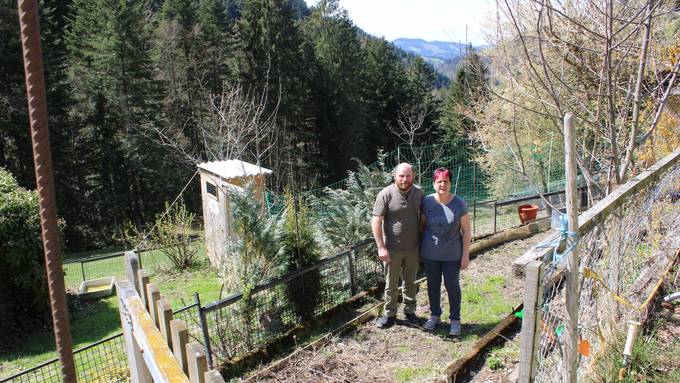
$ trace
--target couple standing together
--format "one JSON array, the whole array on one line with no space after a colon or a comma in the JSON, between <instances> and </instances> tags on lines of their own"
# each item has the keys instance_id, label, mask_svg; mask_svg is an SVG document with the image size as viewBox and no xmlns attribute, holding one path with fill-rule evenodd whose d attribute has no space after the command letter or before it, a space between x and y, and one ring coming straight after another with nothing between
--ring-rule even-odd
<instances>
[{"instance_id":1,"label":"couple standing together","mask_svg":"<svg viewBox=\"0 0 680 383\"><path fill-rule=\"evenodd\" d=\"M378 249L378 257L385 265L385 276L386 280L384 314L376 323L379 328L388 328L394 324L397 312L398 282L401 275L403 282L404 315L410 324L420 326L422 321L416 316L416 287L415 283L420 257L425 267L431 316L424 325L425 329L431 331L438 325L442 314L441 303L441 284L443 279L449 301L450 335L456 336L461 334L460 313L461 303L460 270L467 268L469 262L469 250L471 238L470 223L465 202L459 197L451 193L452 173L443 167L433 173L434 193L425 197L422 190L414 185L414 170L409 163L400 163L394 171L394 183L381 190L376 199L373 211L372 230Z\"/></svg>"}]
</instances>

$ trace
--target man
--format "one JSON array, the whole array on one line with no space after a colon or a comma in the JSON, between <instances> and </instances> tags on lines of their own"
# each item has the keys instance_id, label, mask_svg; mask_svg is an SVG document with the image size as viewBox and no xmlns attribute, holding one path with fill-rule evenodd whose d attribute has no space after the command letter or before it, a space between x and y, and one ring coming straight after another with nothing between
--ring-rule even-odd
<instances>
[{"instance_id":1,"label":"man","mask_svg":"<svg viewBox=\"0 0 680 383\"><path fill-rule=\"evenodd\" d=\"M419 261L419 217L423 194L422 190L413 185L414 177L414 171L411 165L407 163L402 163L397 166L394 175L394 183L381 190L376 199L373 211L372 226L372 232L378 248L378 257L385 265L386 280L384 314L376 323L379 328L388 328L394 324L397 312L398 282L401 274L404 284L404 313L408 322L414 325L420 325L420 319L415 315L416 303L416 287L415 283Z\"/></svg>"}]
</instances>

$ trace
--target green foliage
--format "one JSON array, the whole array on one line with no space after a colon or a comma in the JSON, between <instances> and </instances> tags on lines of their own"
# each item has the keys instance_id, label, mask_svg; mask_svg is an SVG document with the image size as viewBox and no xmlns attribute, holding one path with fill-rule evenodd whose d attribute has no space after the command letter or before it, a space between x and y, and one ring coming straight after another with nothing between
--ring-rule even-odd
<instances>
[{"instance_id":1,"label":"green foliage","mask_svg":"<svg viewBox=\"0 0 680 383\"><path fill-rule=\"evenodd\" d=\"M324 194L321 198L311 197L312 205L316 213L315 218L328 246L335 251L341 251L362 240L370 238L372 234L370 224L374 202L379 191L390 183L392 179L390 172L385 168L383 153L379 152L378 167L372 169L359 162L357 171L348 173L347 184L346 188L336 190L328 188L324 189Z\"/></svg>"},{"instance_id":2,"label":"green foliage","mask_svg":"<svg viewBox=\"0 0 680 383\"><path fill-rule=\"evenodd\" d=\"M259 298L252 295L252 290L259 284L266 282L274 274L273 259L276 252L275 238L276 222L276 217L270 217L261 202L253 198L255 191L255 186L250 182L242 190L230 189L228 195L233 218L232 222L236 236L228 240L226 244L226 251L220 267L220 274L225 290L229 292L242 292L242 298L238 301L235 311L237 315L223 320L216 328L218 343L217 347L227 355L231 355L236 351L230 349L232 333L237 330L247 348L251 348L255 341L253 334L257 325L258 302ZM237 321L235 325L227 321Z\"/></svg>"},{"instance_id":3,"label":"green foliage","mask_svg":"<svg viewBox=\"0 0 680 383\"><path fill-rule=\"evenodd\" d=\"M273 255L277 252L275 241L276 217L270 217L262 204L254 198L254 185L248 184L241 190L230 190L229 195L230 206L232 211L234 229L236 234L235 238L229 239L226 244L226 253L221 266L225 287L230 291L241 291L245 289L250 289L267 280L272 274Z\"/></svg>"},{"instance_id":4,"label":"green foliage","mask_svg":"<svg viewBox=\"0 0 680 383\"><path fill-rule=\"evenodd\" d=\"M307 208L302 200L294 198L292 194L286 192L286 205L279 226L277 242L279 247L277 255L277 265L283 274L287 273L313 265L320 259L320 249L316 239L314 227L310 221L310 215ZM321 298L321 277L320 270L318 269L306 273L287 285L286 291L289 299L294 305L296 313L305 321L313 318L317 306Z\"/></svg>"},{"instance_id":5,"label":"green foliage","mask_svg":"<svg viewBox=\"0 0 680 383\"><path fill-rule=\"evenodd\" d=\"M23 332L40 325L47 319L48 309L46 276L44 263L37 193L20 188L10 173L0 167L0 255L0 315L0 338L8 340L14 339Z\"/></svg>"},{"instance_id":6,"label":"green foliage","mask_svg":"<svg viewBox=\"0 0 680 383\"><path fill-rule=\"evenodd\" d=\"M182 271L191 267L196 260L198 250L191 239L193 232L192 226L195 218L195 213L188 212L184 203L180 201L170 209L166 201L166 208L167 214L157 216L154 230L151 234L151 240L154 247L159 248L160 252L170 259L176 270Z\"/></svg>"},{"instance_id":7,"label":"green foliage","mask_svg":"<svg viewBox=\"0 0 680 383\"><path fill-rule=\"evenodd\" d=\"M475 114L481 112L481 107L489 98L488 69L480 56L470 47L469 52L460 64L456 74L456 79L450 85L447 97L442 107L441 126L445 140L459 146L465 157L478 153L477 144L472 138L476 128Z\"/></svg>"},{"instance_id":8,"label":"green foliage","mask_svg":"<svg viewBox=\"0 0 680 383\"><path fill-rule=\"evenodd\" d=\"M503 362L500 357L493 355L492 355L487 358L486 363L488 367L492 370L496 370L501 368L504 366Z\"/></svg>"}]
</instances>

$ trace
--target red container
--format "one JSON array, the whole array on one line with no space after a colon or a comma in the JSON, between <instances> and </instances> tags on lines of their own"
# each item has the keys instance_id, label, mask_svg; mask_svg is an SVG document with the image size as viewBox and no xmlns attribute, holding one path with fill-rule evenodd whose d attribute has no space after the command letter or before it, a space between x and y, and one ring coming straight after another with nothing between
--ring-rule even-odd
<instances>
[{"instance_id":1,"label":"red container","mask_svg":"<svg viewBox=\"0 0 680 383\"><path fill-rule=\"evenodd\" d=\"M518 206L518 211L520 220L523 225L527 222L536 219L539 208L538 205L528 204Z\"/></svg>"}]
</instances>

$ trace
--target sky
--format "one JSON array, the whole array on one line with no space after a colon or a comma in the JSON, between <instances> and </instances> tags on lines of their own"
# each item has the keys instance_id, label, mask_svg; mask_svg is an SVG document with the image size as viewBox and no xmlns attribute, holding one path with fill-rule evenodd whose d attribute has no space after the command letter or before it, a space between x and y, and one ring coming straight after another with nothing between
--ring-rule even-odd
<instances>
[{"instance_id":1,"label":"sky","mask_svg":"<svg viewBox=\"0 0 680 383\"><path fill-rule=\"evenodd\" d=\"M485 44L481 30L481 26L491 5L489 0L340 0L341 6L348 11L350 17L357 26L371 34L392 41L397 38L419 38L429 41L466 42L466 24L467 26L467 40L475 46ZM309 6L315 5L319 0L305 0Z\"/></svg>"}]
</instances>

